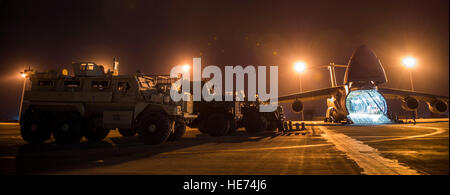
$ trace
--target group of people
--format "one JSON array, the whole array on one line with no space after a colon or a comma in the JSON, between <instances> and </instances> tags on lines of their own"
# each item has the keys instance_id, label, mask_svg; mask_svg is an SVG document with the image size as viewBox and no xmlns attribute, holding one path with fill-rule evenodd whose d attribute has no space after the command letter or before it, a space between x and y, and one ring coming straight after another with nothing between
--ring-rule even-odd
<instances>
[{"instance_id":1,"label":"group of people","mask_svg":"<svg viewBox=\"0 0 450 195\"><path fill-rule=\"evenodd\" d=\"M399 114L395 113L390 112L389 114L388 112L388 118L394 121L395 122L399 123L403 123L403 121L399 119L398 115ZM411 111L412 116L411 118L414 125L416 124L417 113L415 111Z\"/></svg>"}]
</instances>

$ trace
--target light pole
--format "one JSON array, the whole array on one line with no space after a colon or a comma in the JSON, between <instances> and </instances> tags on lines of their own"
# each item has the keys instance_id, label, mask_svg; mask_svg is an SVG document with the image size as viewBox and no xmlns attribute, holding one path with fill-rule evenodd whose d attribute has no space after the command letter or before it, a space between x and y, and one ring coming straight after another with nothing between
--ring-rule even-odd
<instances>
[{"instance_id":1,"label":"light pole","mask_svg":"<svg viewBox=\"0 0 450 195\"><path fill-rule=\"evenodd\" d=\"M411 57L406 57L402 59L402 64L409 69L409 74L411 87L411 91L413 92L415 91L414 88L412 76L412 69L416 66L417 62L417 60L415 58ZM417 116L417 110L418 109L414 110L414 122L415 124L415 119Z\"/></svg>"},{"instance_id":2,"label":"light pole","mask_svg":"<svg viewBox=\"0 0 450 195\"><path fill-rule=\"evenodd\" d=\"M302 92L302 88L301 75L306 69L306 63L301 61L299 61L294 64L294 69L298 74L299 78L300 92L300 93ZM304 118L304 113L302 109L301 114L301 119L303 122Z\"/></svg>"},{"instance_id":3,"label":"light pole","mask_svg":"<svg viewBox=\"0 0 450 195\"><path fill-rule=\"evenodd\" d=\"M412 69L416 66L417 62L415 58L411 57L405 57L407 58L403 58L402 62L404 66L408 68L409 70L410 75L411 91L414 91L414 89L412 75Z\"/></svg>"},{"instance_id":4,"label":"light pole","mask_svg":"<svg viewBox=\"0 0 450 195\"><path fill-rule=\"evenodd\" d=\"M409 69L410 76L411 90L412 91L414 92L414 88L412 76L412 69Z\"/></svg>"}]
</instances>

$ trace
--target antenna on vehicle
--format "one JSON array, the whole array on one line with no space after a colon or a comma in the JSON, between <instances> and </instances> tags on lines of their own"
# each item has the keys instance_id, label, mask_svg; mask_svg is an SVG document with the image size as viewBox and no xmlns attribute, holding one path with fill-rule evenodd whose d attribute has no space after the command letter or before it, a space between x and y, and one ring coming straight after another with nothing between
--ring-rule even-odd
<instances>
[{"instance_id":1,"label":"antenna on vehicle","mask_svg":"<svg viewBox=\"0 0 450 195\"><path fill-rule=\"evenodd\" d=\"M115 56L113 59L113 76L118 76L119 74L119 62Z\"/></svg>"}]
</instances>

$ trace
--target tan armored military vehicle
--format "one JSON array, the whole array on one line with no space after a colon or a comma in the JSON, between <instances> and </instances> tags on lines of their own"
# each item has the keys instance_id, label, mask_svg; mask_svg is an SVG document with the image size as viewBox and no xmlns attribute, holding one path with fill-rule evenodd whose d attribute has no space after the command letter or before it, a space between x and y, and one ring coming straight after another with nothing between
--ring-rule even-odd
<instances>
[{"instance_id":1,"label":"tan armored military vehicle","mask_svg":"<svg viewBox=\"0 0 450 195\"><path fill-rule=\"evenodd\" d=\"M52 71L42 72L27 70L27 77L31 83L23 96L20 121L21 129L21 134L24 140L30 143L42 143L53 135L57 143L78 143L83 135L90 141L99 141L105 138L111 129L118 129L123 136L133 136L137 133L143 142L149 144L158 144L170 140L180 139L185 133L184 113L192 109L192 102L173 102L170 96L171 84L176 80L163 75L147 75L139 73L131 75L118 75L116 69L112 72L104 70L103 66L85 62L72 64L74 75L70 77L65 69L60 73Z\"/></svg>"}]
</instances>

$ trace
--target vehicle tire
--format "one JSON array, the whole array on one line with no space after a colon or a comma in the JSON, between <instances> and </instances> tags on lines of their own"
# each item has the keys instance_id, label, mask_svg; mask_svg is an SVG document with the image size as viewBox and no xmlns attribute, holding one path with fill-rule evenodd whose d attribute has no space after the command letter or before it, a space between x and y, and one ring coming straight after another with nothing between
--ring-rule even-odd
<instances>
[{"instance_id":1,"label":"vehicle tire","mask_svg":"<svg viewBox=\"0 0 450 195\"><path fill-rule=\"evenodd\" d=\"M279 126L277 123L277 121L268 121L267 128L266 130L269 131L275 131Z\"/></svg>"},{"instance_id":2,"label":"vehicle tire","mask_svg":"<svg viewBox=\"0 0 450 195\"><path fill-rule=\"evenodd\" d=\"M138 135L141 141L142 141L146 144L160 144L165 142L169 137L171 132L170 121L167 116L161 113L148 113L142 117L137 130Z\"/></svg>"},{"instance_id":3,"label":"vehicle tire","mask_svg":"<svg viewBox=\"0 0 450 195\"><path fill-rule=\"evenodd\" d=\"M338 122L334 117L330 117L329 121L332 123L338 123L341 121Z\"/></svg>"},{"instance_id":4,"label":"vehicle tire","mask_svg":"<svg viewBox=\"0 0 450 195\"><path fill-rule=\"evenodd\" d=\"M136 129L129 129L119 128L118 130L120 134L124 137L131 137L136 135L137 131Z\"/></svg>"},{"instance_id":5,"label":"vehicle tire","mask_svg":"<svg viewBox=\"0 0 450 195\"><path fill-rule=\"evenodd\" d=\"M109 134L110 130L111 129L106 128L102 128L102 123L101 119L97 118L96 118L89 120L89 121L86 125L85 136L88 141L92 142L96 142L101 141Z\"/></svg>"},{"instance_id":6,"label":"vehicle tire","mask_svg":"<svg viewBox=\"0 0 450 195\"><path fill-rule=\"evenodd\" d=\"M172 134L170 135L169 140L170 141L175 141L179 140L183 137L186 132L186 124L184 120L180 119L178 119L177 121L176 119L174 126L174 130Z\"/></svg>"},{"instance_id":7,"label":"vehicle tire","mask_svg":"<svg viewBox=\"0 0 450 195\"><path fill-rule=\"evenodd\" d=\"M208 129L207 131L206 124L205 125L206 121L201 121L203 122L199 125L198 129L200 132L204 134L208 134Z\"/></svg>"},{"instance_id":8,"label":"vehicle tire","mask_svg":"<svg viewBox=\"0 0 450 195\"><path fill-rule=\"evenodd\" d=\"M262 132L267 129L268 123L267 119L262 115L258 113L250 113L245 116L244 117L245 124L244 125L246 130L248 134L258 133Z\"/></svg>"},{"instance_id":9,"label":"vehicle tire","mask_svg":"<svg viewBox=\"0 0 450 195\"><path fill-rule=\"evenodd\" d=\"M28 143L33 144L37 144L41 143L45 141L51 137L51 132L47 117L40 112L34 110L30 110L28 114L23 116L24 121L22 125L21 126L21 135L24 140Z\"/></svg>"},{"instance_id":10,"label":"vehicle tire","mask_svg":"<svg viewBox=\"0 0 450 195\"><path fill-rule=\"evenodd\" d=\"M206 122L208 118L206 117L203 116L205 115L200 115L197 119L193 120L195 121L193 122L198 124L198 129L201 133L206 134L208 134L208 129L206 127Z\"/></svg>"},{"instance_id":11,"label":"vehicle tire","mask_svg":"<svg viewBox=\"0 0 450 195\"><path fill-rule=\"evenodd\" d=\"M77 113L73 112L67 112L69 113L64 113L62 117L57 120L55 124L55 128L53 134L57 144L70 144L79 143L81 138L83 134L82 130L84 126L82 117Z\"/></svg>"},{"instance_id":12,"label":"vehicle tire","mask_svg":"<svg viewBox=\"0 0 450 195\"><path fill-rule=\"evenodd\" d=\"M228 132L230 127L229 121L224 114L220 113L215 113L208 117L208 120L204 121L204 125L203 125L210 136L217 137L227 135Z\"/></svg>"},{"instance_id":13,"label":"vehicle tire","mask_svg":"<svg viewBox=\"0 0 450 195\"><path fill-rule=\"evenodd\" d=\"M237 125L237 124L234 118L229 118L228 120L229 126L230 124L229 129L227 134L230 135L231 135L236 132L238 128Z\"/></svg>"}]
</instances>

